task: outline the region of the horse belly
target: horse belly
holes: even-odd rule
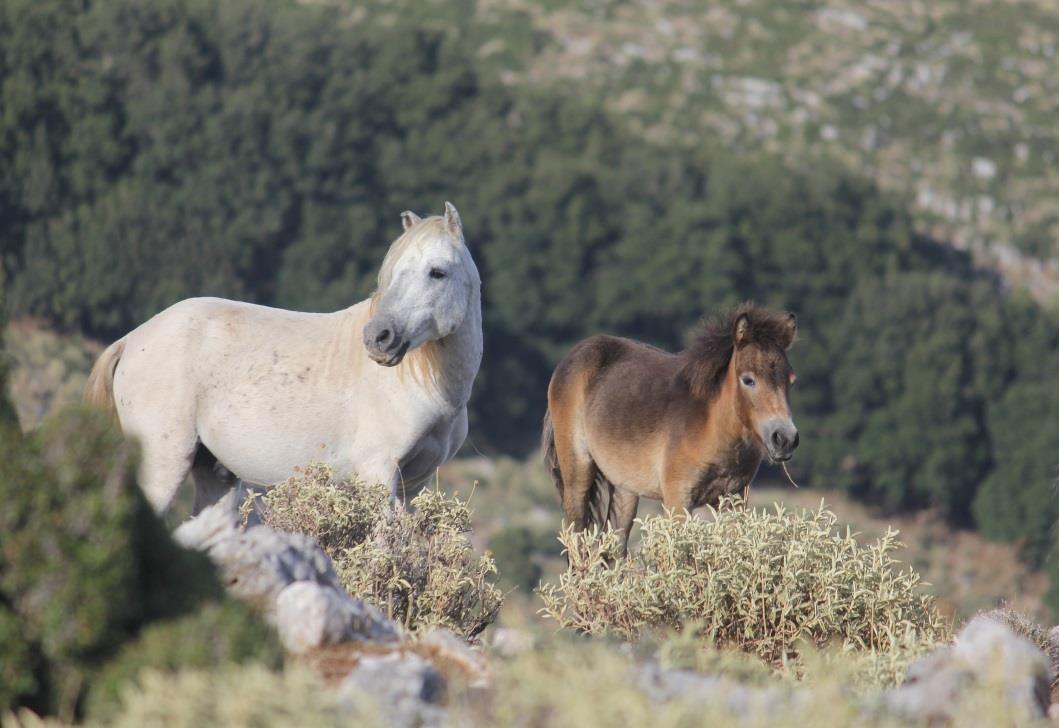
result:
[[[351,460],[350,416],[346,408],[331,403],[315,401],[303,392],[280,392],[264,390],[245,395],[235,388],[223,396],[213,395],[208,404],[200,407],[198,426],[200,440],[224,466],[245,481],[262,484],[272,484],[286,479],[298,468],[315,461],[331,464],[338,474],[346,475],[354,466]]]
[[[651,440],[636,442],[623,442],[605,437],[595,437],[589,445],[589,453],[601,473],[613,484],[631,491],[640,496],[655,499],[662,499],[661,481],[657,449]]]

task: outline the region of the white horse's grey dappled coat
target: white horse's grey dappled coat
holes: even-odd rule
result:
[[[459,214],[448,202],[443,216],[422,219],[406,211],[402,216],[406,232],[391,245],[379,273],[377,291],[371,298],[334,313],[303,313],[214,298],[187,299],[166,309],[109,347],[98,360],[88,381],[86,400],[114,409],[123,431],[141,442],[140,484],[157,511],[166,509],[190,471],[196,485],[196,512],[218,498],[231,483],[218,480],[212,458],[197,457],[205,447],[221,466],[248,483],[271,484],[288,478],[296,467],[315,461],[329,463],[340,477],[353,476],[388,484],[395,499],[411,498],[431,471],[454,455],[467,435],[467,404],[482,355],[480,278],[465,244]]]

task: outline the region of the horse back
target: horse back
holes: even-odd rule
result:
[[[581,341],[557,366],[549,391],[549,404],[561,399],[575,400],[587,428],[602,433],[610,440],[637,441],[665,426],[674,403],[687,400],[674,390],[681,388],[678,373],[680,366],[679,357],[644,343],[619,337],[600,335]]]

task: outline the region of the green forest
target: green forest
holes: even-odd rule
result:
[[[791,472],[807,484],[840,488],[892,512],[936,504],[959,526],[976,528],[995,540],[1022,541],[1025,559],[1038,566],[1048,562],[1059,505],[1054,494],[1059,448],[1059,319],[1039,303],[946,242],[922,234],[905,199],[833,160],[798,166],[770,150],[737,151],[709,132],[655,139],[605,102],[606,90],[562,80],[520,85],[507,77],[545,43],[519,15],[483,18],[470,2],[418,5],[295,4],[276,0],[0,0],[0,247],[7,316],[36,316],[59,329],[111,340],[185,296],[216,295],[305,310],[336,310],[367,296],[386,247],[400,232],[400,211],[438,214],[445,199],[456,203],[483,280],[486,352],[472,402],[472,443],[479,451],[529,455],[537,439],[551,367],[575,341],[605,331],[677,349],[702,315],[750,299],[798,313],[801,333],[790,357],[799,377],[791,399],[802,441]]]

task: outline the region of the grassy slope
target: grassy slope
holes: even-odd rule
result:
[[[776,501],[792,506],[815,508],[823,497],[836,513],[865,539],[878,538],[890,524],[899,529],[907,550],[898,556],[916,568],[931,585],[945,611],[963,617],[1008,599],[1017,608],[1041,615],[1041,598],[1047,588],[1047,577],[1020,564],[1015,546],[988,542],[973,532],[951,530],[933,511],[883,519],[873,514],[869,507],[851,500],[840,493],[815,489],[795,490],[788,485],[757,487],[751,491],[751,505],[762,508]],[[508,459],[468,458],[451,463],[441,469],[439,481],[446,490],[471,496],[475,533],[481,547],[503,528],[515,524],[545,535],[557,532],[560,518],[558,499],[541,466],[535,459],[524,463]],[[9,354],[13,359],[10,387],[23,427],[34,427],[48,413],[79,399],[86,375],[102,345],[81,337],[61,336],[26,320],[10,323],[4,335]],[[564,566],[560,558],[544,559],[545,574],[554,575]],[[644,501],[640,514],[659,512],[657,503]],[[524,603],[530,613],[540,606],[534,599]],[[510,601],[516,608],[522,600],[516,597]]]

